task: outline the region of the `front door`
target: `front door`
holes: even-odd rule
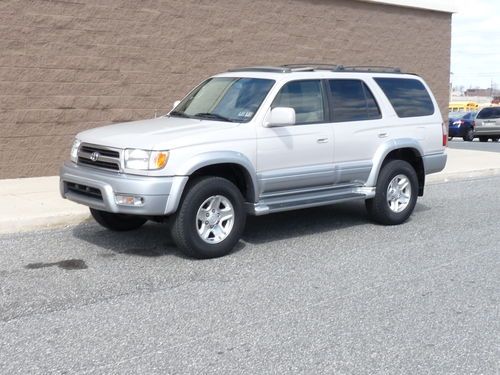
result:
[[[328,122],[328,112],[325,88],[322,80],[299,80],[286,83],[280,90],[270,108],[281,107],[289,107],[294,109],[296,114],[296,124],[291,126],[271,127],[259,126],[257,132],[257,169],[259,181],[260,194],[289,191],[295,189],[322,186],[333,183],[333,135],[332,124]]]

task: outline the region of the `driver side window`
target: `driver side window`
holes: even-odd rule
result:
[[[320,80],[302,80],[289,82],[283,86],[273,102],[272,108],[279,107],[289,107],[294,109],[296,114],[296,125],[316,123],[320,123],[325,121],[325,115],[322,84]]]

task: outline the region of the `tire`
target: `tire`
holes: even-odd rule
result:
[[[493,137],[491,138],[492,142],[498,142],[500,138],[498,137]]]
[[[480,142],[488,142],[488,137],[482,136],[479,137]]]
[[[173,216],[172,235],[175,243],[185,255],[200,259],[206,259],[220,257],[229,254],[241,237],[243,233],[246,221],[246,215],[243,196],[239,190],[232,182],[220,177],[202,177],[191,183],[177,211]],[[232,214],[226,221],[220,218],[228,217]]]
[[[108,229],[115,231],[128,231],[137,229],[146,223],[147,219],[139,216],[123,214],[111,213],[91,208],[90,209],[91,214],[96,221],[102,226]]]
[[[474,130],[472,128],[468,128],[465,133],[463,137],[464,142],[465,141],[472,142],[474,139]]]
[[[450,141],[454,138],[452,136],[448,136],[448,141]]]
[[[408,162],[401,160],[391,160],[384,165],[379,174],[376,186],[376,194],[374,198],[366,200],[366,207],[369,215],[373,221],[385,225],[396,225],[405,222],[409,217],[413,211],[416,203],[418,192],[418,178],[415,170]],[[398,190],[394,192],[394,199],[391,201],[397,201],[392,203],[393,208],[391,208],[388,198],[388,194],[390,194],[391,183],[404,184],[405,178],[407,183],[406,187],[402,190]],[[405,204],[399,204],[405,200]],[[395,198],[397,193],[399,198]],[[405,194],[409,196],[405,199]]]

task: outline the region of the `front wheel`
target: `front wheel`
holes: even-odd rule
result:
[[[384,165],[379,175],[376,187],[376,194],[374,198],[366,200],[366,205],[369,215],[375,222],[386,225],[395,225],[400,224],[407,220],[413,211],[416,203],[418,192],[418,178],[415,170],[408,162],[401,160],[392,160]]]
[[[500,137],[493,137],[491,138],[492,142],[498,142],[500,138]]]
[[[228,254],[234,247],[243,233],[246,221],[246,213],[244,207],[244,200],[239,189],[231,182],[221,177],[203,177],[193,182],[189,188],[173,218],[172,237],[179,248],[188,256],[203,259],[219,257]]]
[[[99,224],[108,229],[115,231],[127,231],[136,229],[140,227],[148,220],[140,216],[123,214],[111,213],[91,208],[90,207],[90,212],[93,217]]]
[[[469,142],[473,141],[474,137],[474,130],[472,128],[468,128],[470,129],[467,129],[463,137],[464,142],[465,141],[469,141]]]
[[[482,136],[479,137],[480,142],[488,142],[488,137]]]

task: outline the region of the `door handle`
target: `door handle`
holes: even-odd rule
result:
[[[379,138],[383,138],[387,137],[387,133],[379,133],[378,136]]]
[[[327,138],[319,138],[318,140],[317,138],[317,143],[327,143],[329,139]]]

